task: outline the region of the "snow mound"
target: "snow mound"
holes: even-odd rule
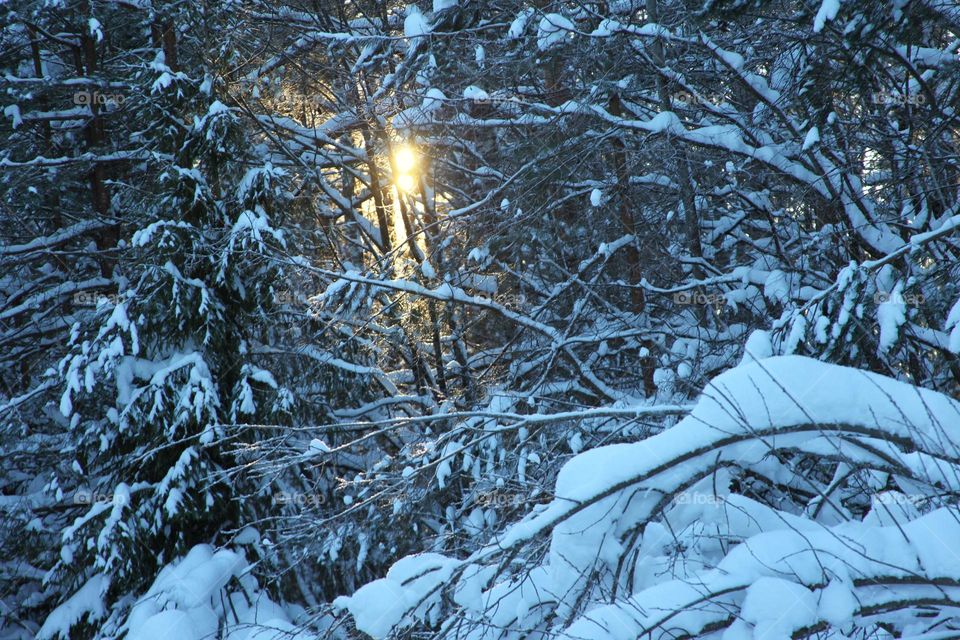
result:
[[[410,5],[407,10],[407,14],[404,20],[404,35],[408,38],[416,38],[427,35],[431,32],[431,28],[425,17],[415,5]]]
[[[439,110],[447,99],[444,93],[440,90],[436,88],[430,88],[426,93],[420,106],[410,108],[400,112],[393,118],[393,126],[399,130],[404,130],[430,121],[434,113]]]
[[[531,8],[527,8],[515,17],[508,30],[508,39],[517,39],[523,36],[529,22],[535,13],[535,11]]]
[[[522,637],[552,620],[570,620],[557,637],[572,640],[629,640],[640,637],[662,640],[724,629],[723,638],[785,638],[825,625],[847,629],[864,605],[885,607],[910,598],[921,599],[960,578],[960,558],[953,549],[960,536],[960,508],[950,502],[932,506],[914,501],[917,487],[936,487],[939,493],[960,491],[960,404],[950,397],[882,376],[797,356],[773,356],[770,335],[757,331],[748,340],[745,362],[708,383],[692,412],[673,427],[637,442],[601,446],[576,455],[559,470],[553,499],[462,561],[430,553],[398,561],[387,576],[338,601],[352,613],[360,630],[379,638],[428,615],[448,585],[472,622],[467,638],[485,638],[484,630],[512,628]],[[828,483],[810,494],[807,511],[783,510],[734,491],[733,476],[747,470],[775,484],[793,476],[788,456],[842,460],[835,472],[842,480],[850,469],[898,469],[890,477],[905,491],[878,493],[871,509],[858,520],[838,498],[840,491]],[[501,561],[542,535],[549,538],[549,551],[540,563],[514,575],[502,571]],[[666,548],[684,548],[685,563],[677,564]],[[610,600],[612,583],[620,592]]]
[[[312,636],[293,625],[287,612],[260,591],[252,577],[243,575],[247,565],[239,553],[226,549],[216,550],[208,545],[199,545],[192,548],[185,557],[166,566],[160,573],[148,591],[133,606],[124,624],[128,640],[200,640],[213,637],[222,637],[226,640],[290,640],[305,639]],[[226,585],[236,578],[240,590],[229,591]]]
[[[440,595],[436,589],[448,580],[458,562],[435,553],[426,553],[403,558],[391,567],[386,577],[372,582],[362,587],[351,596],[341,596],[333,602],[338,607],[348,609],[354,617],[358,629],[375,638],[383,638],[395,627],[409,623],[408,615],[422,619],[425,614],[439,602]]]
[[[470,85],[464,89],[463,96],[465,99],[477,101],[485,101],[489,99],[489,94],[485,91],[474,85]]]
[[[52,611],[37,634],[38,640],[48,640],[54,637],[69,639],[69,631],[71,627],[84,619],[93,622],[102,618],[105,614],[104,597],[109,584],[108,578],[101,574],[97,574],[86,582],[83,587],[62,604]]]
[[[814,22],[813,31],[818,33],[822,30],[826,23],[835,19],[839,11],[840,5],[840,0],[822,0],[821,5],[815,17]]]
[[[563,42],[567,37],[568,33],[575,31],[574,25],[568,18],[556,13],[545,14],[539,24],[537,41],[538,47],[542,52]]]

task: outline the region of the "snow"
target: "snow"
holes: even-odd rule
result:
[[[214,594],[224,587],[231,578],[238,574],[246,566],[243,558],[236,552],[225,549],[216,550],[208,545],[199,545],[192,548],[182,560],[163,569],[147,593],[147,597],[154,597],[163,602],[171,602],[182,608],[200,607],[209,601]]]
[[[214,100],[209,106],[205,118],[207,118],[222,115],[228,115],[232,112],[230,108],[219,100]]]
[[[442,107],[447,98],[443,92],[436,88],[430,88],[425,92],[424,97],[420,106],[407,109],[402,111],[395,116],[393,120],[394,126],[401,131],[422,123],[429,122],[433,114]]]
[[[280,167],[276,167],[268,161],[264,166],[252,168],[246,171],[236,190],[238,200],[243,200],[260,195],[261,190],[272,196],[282,197],[283,191],[277,187],[287,175],[286,171]]]
[[[822,0],[821,5],[815,17],[814,22],[813,31],[819,33],[828,21],[835,19],[840,9],[840,0]]]
[[[764,296],[771,300],[784,303],[790,301],[790,286],[787,274],[779,270],[772,270],[769,274],[764,284]]]
[[[124,624],[130,640],[201,640],[219,635],[227,640],[305,640],[311,636],[293,625],[287,612],[262,592],[252,578],[243,574],[247,564],[237,552],[226,549],[215,550],[208,545],[199,545],[192,548],[185,557],[176,560],[163,569],[146,593],[135,602]],[[259,534],[248,527],[238,537],[238,542],[243,536],[249,544],[260,540]],[[230,591],[226,586],[234,578],[240,584],[239,591]]]
[[[399,623],[406,613],[408,608],[405,591],[394,580],[380,579],[363,586],[348,598],[342,596],[335,601],[336,605],[348,608],[354,617],[357,629],[375,638],[387,637],[393,627]]]
[[[217,629],[217,620],[212,611],[204,612],[193,609],[188,612],[179,610],[170,610],[162,611],[152,616],[127,635],[128,640],[161,640],[167,638],[175,638],[179,640],[198,640],[213,635]]]
[[[684,130],[683,126],[676,114],[670,111],[666,111],[660,113],[644,124],[644,128],[655,133],[667,133]]]
[[[599,25],[591,34],[592,36],[599,37],[608,37],[620,31],[623,27],[618,21],[608,18],[602,19]]]
[[[949,313],[943,329],[950,332],[949,337],[949,350],[956,354],[960,353],[960,298],[954,304]]]
[[[755,330],[750,334],[744,347],[744,353],[740,364],[749,364],[749,363],[772,357],[774,353],[771,334],[767,331],[761,330]]]
[[[501,544],[524,538],[536,521],[556,521],[570,512],[569,504],[580,504],[624,483],[634,482],[640,487],[659,477],[658,489],[666,490],[694,474],[700,464],[691,459],[682,467],[667,474],[658,467],[690,450],[709,452],[701,455],[731,457],[745,464],[756,463],[778,439],[772,435],[764,439],[764,446],[732,445],[716,449],[710,444],[726,440],[733,433],[744,433],[744,444],[751,440],[745,433],[757,431],[788,432],[792,427],[808,424],[882,425],[883,429],[902,436],[910,432],[918,442],[938,442],[933,450],[943,451],[942,429],[937,422],[960,415],[960,405],[940,394],[921,390],[879,376],[795,356],[769,358],[741,366],[716,378],[705,390],[699,404],[677,426],[640,443],[603,447],[580,454],[563,467],[556,482],[557,499],[542,515],[518,529],[507,534]],[[596,535],[634,522],[640,514],[625,512],[626,524],[610,523],[607,513],[615,499],[606,498],[557,524],[550,553],[569,562],[574,558],[593,558],[604,544]],[[817,431],[787,436],[779,446],[795,441],[797,446],[816,437]],[[902,415],[912,416],[912,425],[903,424]],[[954,444],[946,449],[949,456],[959,449]],[[634,511],[646,500],[635,504]]]
[[[194,228],[190,224],[182,221],[168,220],[158,220],[149,224],[144,228],[136,230],[132,237],[131,242],[134,247],[140,247],[147,246],[152,240],[157,231],[169,228],[177,228],[189,230]]]
[[[537,40],[538,48],[543,51],[563,42],[567,37],[568,33],[575,31],[574,25],[568,18],[556,13],[549,13],[542,18],[539,24]]]
[[[735,70],[742,71],[745,63],[744,57],[738,53],[721,49],[717,47],[714,50],[721,58],[724,62]]]
[[[599,22],[598,27],[590,34],[595,37],[609,37],[618,33],[626,33],[638,36],[659,37],[668,37],[672,35],[668,29],[657,24],[649,23],[639,26],[624,24],[617,20],[609,18],[605,18]]]
[[[477,101],[485,101],[489,100],[489,94],[485,91],[474,85],[470,85],[464,89],[463,96],[465,99]]]
[[[38,640],[49,640],[55,637],[68,639],[71,626],[85,619],[91,623],[102,618],[106,613],[104,598],[110,582],[104,574],[97,574],[85,582],[83,586],[68,599],[49,614],[37,634]]]
[[[748,587],[740,613],[741,619],[752,626],[754,637],[761,638],[789,638],[794,632],[817,621],[817,603],[814,593],[801,585],[785,579],[769,577],[762,577]]]
[[[508,39],[517,39],[523,36],[523,34],[530,20],[535,14],[535,10],[531,8],[527,8],[517,15],[515,19],[512,22],[508,30]]]
[[[408,5],[407,14],[404,20],[404,35],[408,38],[416,39],[422,36],[427,35],[431,32],[431,27],[416,5]]]
[[[877,319],[880,331],[878,346],[878,351],[882,354],[888,352],[898,340],[901,326],[907,322],[907,311],[906,304],[901,285],[899,282],[890,294],[879,293],[880,302],[877,307]]]
[[[97,42],[102,42],[104,37],[102,28],[102,24],[95,18],[92,17],[88,19],[88,33],[93,36],[94,36]]]
[[[237,62],[231,42],[182,47],[175,65],[143,31],[108,46],[111,57],[95,79],[79,74],[60,55],[77,36],[104,43],[115,17],[98,4],[66,30],[40,11],[37,28],[13,25],[14,58],[4,71],[5,192],[27,212],[68,211],[66,222],[42,215],[0,248],[0,316],[11,388],[0,393],[11,471],[0,479],[0,511],[11,520],[0,548],[36,551],[35,558],[4,558],[0,611],[48,616],[39,637],[263,639],[272,636],[353,637],[341,614],[376,636],[493,640],[532,638],[734,640],[797,636],[939,638],[956,630],[947,602],[960,595],[956,551],[960,461],[954,354],[960,354],[960,294],[950,277],[960,209],[939,175],[905,116],[930,114],[938,132],[956,129],[952,74],[960,44],[936,30],[893,28],[960,18],[954,3],[896,1],[891,13],[844,0],[809,2],[798,26],[766,2],[724,24],[664,6],[664,26],[647,21],[637,2],[499,4],[430,0],[367,15],[354,3],[325,23],[301,8],[263,6],[251,24],[284,23],[233,96],[203,63],[205,45]],[[58,99],[91,86],[127,94],[132,127],[109,127],[109,143],[88,147],[80,135],[88,109],[56,109]],[[642,222],[641,282],[625,268],[634,239],[608,198],[619,184],[612,135],[629,149],[631,205]],[[807,81],[818,68],[825,88],[850,85],[845,61],[886,84],[894,105],[857,93],[822,111]],[[417,193],[394,198],[389,149],[404,139],[432,151]],[[692,151],[703,254],[691,261],[676,167]],[[115,165],[110,215],[99,217],[85,199],[87,167]],[[704,99],[664,111],[648,71],[659,41],[661,79]],[[270,496],[301,490],[329,497],[318,520],[301,502],[269,507]],[[422,240],[409,245],[379,216],[404,208]],[[309,611],[265,600],[256,580],[284,575],[281,592]],[[345,73],[287,82],[319,57],[337,60]],[[331,587],[345,590],[331,634],[315,627],[330,605]],[[672,294],[704,290],[724,305],[670,305]],[[123,235],[101,265],[102,241],[121,211]],[[867,128],[860,117],[868,102],[894,120]],[[215,520],[230,501],[256,495],[222,521]],[[152,84],[161,101],[128,93]],[[23,632],[34,636],[42,621],[23,619]],[[194,540],[239,545],[189,547]],[[433,328],[426,307],[442,311]]]
[[[682,631],[694,633],[702,627],[726,617],[730,607],[737,608],[738,593],[746,591],[741,611],[742,621],[754,628],[752,637],[789,637],[792,631],[816,621],[820,610],[817,602],[826,602],[823,613],[842,621],[850,609],[851,600],[837,593],[842,588],[828,586],[830,593],[840,595],[839,602],[829,603],[824,593],[815,593],[827,574],[841,577],[847,574],[859,581],[881,576],[911,577],[911,571],[926,571],[927,575],[954,576],[959,567],[955,555],[943,566],[933,567],[928,563],[940,554],[949,553],[949,541],[960,532],[960,527],[948,509],[941,509],[901,527],[865,528],[854,524],[836,530],[817,528],[804,531],[784,530],[760,534],[733,549],[714,569],[700,573],[695,583],[676,580],[636,593],[626,602],[596,608],[568,628],[561,637],[598,639],[609,637],[607,629],[616,628],[623,634],[615,637],[639,637],[656,630],[650,637],[661,639]],[[710,593],[710,607],[693,606]],[[666,628],[660,626],[659,619],[670,620]]]
[[[860,607],[849,580],[837,577],[830,581],[827,587],[822,591],[817,610],[818,616],[833,626],[843,631],[847,631],[849,627],[853,622],[854,615]]]
[[[230,579],[238,575],[245,566],[245,562],[238,553],[225,549],[215,550],[208,545],[199,545],[192,548],[186,556],[163,568],[152,585],[134,606],[127,622],[129,638],[137,640],[157,640],[170,637],[171,631],[178,639],[197,640],[211,635],[217,630],[219,616],[215,609],[218,605],[218,595]]]
[[[319,439],[315,438],[310,441],[308,452],[313,453],[327,453],[333,450],[326,442]]]
[[[409,616],[422,619],[432,605],[438,602],[441,594],[436,589],[449,579],[458,562],[435,553],[423,553],[401,559],[392,566],[385,577],[364,585],[351,596],[340,596],[334,602],[335,606],[348,609],[354,617],[358,629],[375,638],[385,638],[395,626],[412,622]]]
[[[4,116],[10,118],[12,122],[12,128],[17,129],[23,122],[19,105],[13,104],[12,105],[8,105],[3,109]]]
[[[444,93],[440,89],[434,88],[430,88],[426,92],[422,108],[428,111],[432,111],[440,108],[447,99]]]
[[[844,623],[850,618],[853,600],[843,571],[860,580],[878,575],[960,576],[960,558],[952,553],[950,541],[960,535],[956,508],[944,508],[891,527],[868,521],[837,521],[829,525],[781,512],[729,491],[729,474],[711,471],[717,459],[773,474],[778,462],[767,455],[772,447],[828,455],[841,445],[846,460],[871,459],[870,449],[898,461],[916,478],[960,489],[960,468],[945,461],[960,454],[958,439],[950,440],[944,427],[960,418],[960,404],[946,396],[873,374],[797,356],[769,357],[769,336],[755,332],[747,343],[762,359],[753,358],[712,380],[691,413],[675,426],[638,442],[603,446],[581,453],[564,465],[557,477],[553,502],[515,525],[467,560],[469,564],[521,545],[542,531],[550,531],[550,550],[546,562],[518,582],[502,582],[482,592],[484,601],[495,605],[481,607],[490,625],[498,626],[519,613],[521,618],[547,601],[558,619],[573,615],[584,585],[582,577],[596,571],[613,571],[623,554],[622,536],[650,518],[663,498],[686,486],[685,495],[706,497],[702,500],[676,500],[665,513],[673,531],[688,532],[693,525],[717,528],[721,537],[745,540],[728,551],[714,544],[718,564],[671,581],[654,583],[625,599],[593,609],[573,622],[560,637],[572,639],[634,638],[658,630],[652,637],[665,638],[675,631],[693,632],[727,617],[730,607],[740,607],[740,623],[730,629],[781,638],[824,617]],[[400,585],[379,581],[342,601],[358,619],[358,627],[380,638],[404,617],[414,602]],[[657,554],[656,528],[649,525],[641,549]],[[457,561],[431,555],[429,565],[448,569]],[[457,588],[463,593],[477,593],[473,576]],[[716,607],[691,607],[712,592]],[[908,438],[917,451],[900,451],[895,443]],[[639,559],[649,565],[654,576],[657,557],[644,555]],[[668,628],[659,628],[661,612],[670,612]],[[857,553],[851,555],[848,539],[857,541]],[[832,601],[825,603],[824,584]],[[860,441],[870,448],[849,446]]]
[[[268,234],[281,245],[285,243],[283,231],[274,229],[266,213],[258,203],[253,210],[245,210],[240,213],[230,232],[229,246],[231,251],[238,242],[242,246],[246,246],[247,237],[261,247]]]
[[[486,567],[476,564],[467,566],[464,570],[461,578],[458,582],[457,588],[454,594],[454,600],[460,605],[478,612],[482,610],[481,606],[483,591],[495,576],[496,567]]]

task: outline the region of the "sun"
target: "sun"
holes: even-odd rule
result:
[[[416,171],[418,163],[418,155],[416,149],[412,146],[408,144],[403,144],[396,148],[393,153],[393,165],[395,173],[394,180],[396,187],[401,191],[410,193],[415,190],[418,182],[416,178]]]
[[[415,190],[417,185],[417,182],[414,176],[409,174],[401,174],[396,179],[396,185],[402,192],[411,192]]]
[[[415,149],[411,145],[404,144],[396,149],[394,153],[394,161],[396,169],[400,175],[409,175],[414,171],[417,165],[417,154]]]

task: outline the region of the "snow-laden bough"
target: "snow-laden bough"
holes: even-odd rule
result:
[[[716,635],[725,639],[849,634],[854,628],[919,635],[930,629],[949,630],[960,596],[960,513],[955,500],[960,490],[960,404],[944,395],[878,375],[795,356],[752,359],[712,380],[689,415],[673,427],[638,442],[600,447],[575,456],[560,470],[552,502],[511,526],[469,557],[459,560],[433,554],[402,559],[403,581],[390,575],[339,601],[366,633],[380,638],[410,626],[425,626],[444,637],[479,639],[525,637],[532,633],[573,640],[687,637]],[[389,612],[366,595],[388,587],[394,596]]]

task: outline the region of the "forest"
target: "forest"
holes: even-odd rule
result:
[[[960,636],[960,6],[953,0],[356,0],[0,0],[0,640],[953,640]]]

